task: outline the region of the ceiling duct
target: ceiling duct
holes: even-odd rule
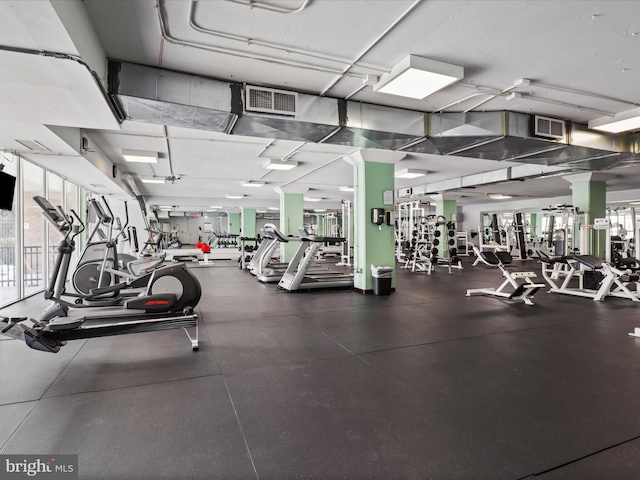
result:
[[[122,106],[129,120],[139,121],[170,126],[199,129],[220,132],[225,132],[235,117],[231,112],[231,84],[211,79],[146,66],[110,60],[109,81],[110,94],[115,96]]]
[[[441,155],[446,155],[547,166],[557,166],[577,170],[606,170],[618,165],[637,165],[638,142],[633,134],[614,134],[590,130],[584,125],[520,113],[503,111],[494,112],[428,113],[247,85],[244,97],[239,84],[226,82],[123,62],[110,61],[109,88],[132,120],[257,137]]]
[[[276,115],[277,111],[267,112],[268,108],[262,108],[258,111],[249,105],[245,105],[243,114],[238,120],[232,130],[234,134],[259,137],[311,142],[317,143],[326,138],[339,128],[339,109],[338,100],[325,97],[314,96],[300,93],[295,93],[295,111],[293,116]],[[249,92],[257,91],[258,87],[248,87],[245,97],[245,103],[252,100]],[[273,92],[278,93],[282,91],[271,90]],[[267,92],[270,89],[259,89]],[[291,103],[292,98],[285,101]],[[283,108],[280,104],[279,108]]]
[[[348,101],[346,105],[347,118],[343,128],[325,141],[325,143],[377,149],[402,150],[408,145],[417,143],[426,139],[425,123],[426,113],[358,102]]]

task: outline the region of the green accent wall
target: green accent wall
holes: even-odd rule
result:
[[[228,213],[228,233],[231,234],[240,234],[240,213]]]
[[[589,224],[593,224],[595,218],[606,218],[606,182],[602,181],[585,181],[583,182],[573,182],[571,186],[572,190],[572,198],[573,206],[578,208],[583,212],[587,212],[587,220]],[[595,240],[590,244],[588,252],[582,252],[580,253],[594,255],[605,259],[606,244],[605,246],[605,233],[602,231],[598,233],[599,237],[599,241]]]
[[[241,231],[243,237],[256,237],[256,210],[252,208],[243,208],[242,211],[242,233]]]
[[[324,218],[322,215],[318,215],[316,216],[317,222],[317,233],[319,236],[323,236],[324,234]]]
[[[366,291],[373,290],[373,282],[371,272],[371,266],[389,266],[394,267],[394,275],[391,287],[395,286],[395,249],[394,227],[385,224],[378,226],[371,222],[371,208],[383,208],[387,211],[394,211],[394,204],[383,205],[383,190],[394,190],[394,165],[389,163],[363,162],[354,166],[355,189],[354,194],[354,235],[353,239],[354,251],[354,284],[355,288]]]
[[[303,194],[293,193],[280,193],[280,230],[286,235],[300,236],[298,229],[304,226],[304,203]],[[289,262],[293,257],[296,251],[299,246],[299,242],[290,242],[280,246],[281,258],[281,262]]]

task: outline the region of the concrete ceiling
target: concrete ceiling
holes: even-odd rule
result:
[[[595,118],[632,109],[639,102],[640,66],[640,3],[636,1],[437,1],[270,0],[250,2],[244,0],[196,1],[137,0],[129,1],[88,0],[82,1],[53,0],[36,2],[0,1],[0,18],[6,19],[0,32],[0,148],[19,153],[99,193],[114,193],[133,184],[150,204],[177,206],[189,211],[209,209],[213,204],[227,208],[277,206],[276,186],[297,185],[323,201],[304,204],[309,208],[336,208],[347,195],[337,187],[353,184],[351,167],[342,158],[356,146],[293,140],[276,135],[238,135],[197,128],[129,120],[119,123],[103,93],[108,90],[107,58],[232,83],[258,85],[351,102],[428,113],[503,112],[546,116],[583,125]],[[465,67],[465,79],[421,101],[374,92],[370,80],[384,74],[409,53]],[[522,160],[490,160],[482,156],[440,155],[409,150],[395,168],[420,168],[430,172],[425,178],[396,181],[396,188],[417,187],[520,165]],[[557,176],[451,190],[462,205],[490,203],[487,193],[513,194],[518,198],[552,198],[570,195],[569,183]],[[581,165],[610,172],[609,191],[630,190],[629,199],[640,184],[640,170],[633,145],[624,161],[607,164],[594,160]],[[151,165],[125,163],[121,149],[159,151],[159,163]],[[262,166],[267,159],[287,157],[299,162],[299,167],[287,172],[266,171]],[[161,185],[142,184],[142,177],[176,177],[175,182]],[[28,150],[16,140],[38,140],[47,150]],[[240,184],[248,179],[265,181],[265,187],[248,189]],[[245,194],[241,200],[228,200],[227,194]],[[88,142],[84,150],[79,136],[84,135]],[[111,164],[120,171],[113,179]],[[545,158],[542,164],[558,164]]]

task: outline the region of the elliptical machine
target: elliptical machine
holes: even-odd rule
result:
[[[146,290],[143,295],[124,301],[122,307],[109,311],[93,310],[98,313],[82,313],[52,318],[48,323],[25,318],[0,318],[0,333],[17,338],[23,338],[29,347],[37,350],[55,353],[70,340],[183,328],[188,337],[194,351],[198,349],[198,317],[194,310],[201,296],[201,287],[196,277],[183,264],[161,267],[154,271]],[[59,209],[55,209],[44,197],[34,197],[35,201],[42,209],[45,216],[64,236],[59,249],[48,291],[56,284],[58,290],[63,287],[68,272],[70,257],[74,245],[71,236],[73,221]],[[195,328],[195,337],[191,336],[188,328]],[[66,307],[71,305],[65,305],[59,312],[67,314]],[[32,325],[24,324],[29,319]]]
[[[90,210],[96,215],[96,224],[92,231],[86,244],[81,253],[71,277],[72,286],[81,298],[97,294],[92,290],[107,288],[117,284],[119,288],[144,288],[148,282],[151,272],[157,268],[164,260],[164,255],[148,256],[137,259],[131,256],[118,254],[117,249],[118,236],[124,232],[129,222],[127,204],[125,203],[126,224],[120,227],[120,234],[114,237],[113,233],[114,215],[104,197],[101,199],[108,211],[108,215],[97,200],[90,199]],[[93,241],[94,237],[101,234],[103,238],[97,241]],[[107,228],[106,236],[101,229],[102,225]],[[120,283],[120,277],[126,278],[125,284]],[[103,295],[111,290],[99,292]],[[82,224],[81,220],[76,216],[77,221]]]
[[[60,208],[56,209],[45,198],[37,196],[33,199],[42,209],[46,219],[64,236],[59,245],[55,263],[44,297],[52,302],[43,312],[39,318],[41,322],[51,321],[56,318],[69,316],[69,309],[85,309],[93,307],[120,307],[119,310],[141,309],[147,311],[151,305],[156,312],[175,312],[192,311],[201,297],[201,287],[196,277],[183,266],[169,266],[156,269],[149,276],[144,289],[134,293],[136,297],[127,298],[120,295],[120,291],[127,286],[126,282],[92,290],[88,296],[77,298],[74,304],[61,298],[66,295],[65,288],[72,253],[75,248],[75,238],[82,230],[74,225],[72,218],[66,216]],[[80,218],[72,211],[79,224]]]

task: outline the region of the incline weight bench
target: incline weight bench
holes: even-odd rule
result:
[[[534,272],[509,272],[506,267],[512,262],[513,258],[508,252],[501,251],[491,252],[483,252],[477,251],[482,261],[488,265],[497,266],[501,271],[506,280],[496,289],[492,288],[470,289],[467,290],[466,296],[471,296],[475,294],[492,295],[515,300],[521,300],[528,305],[534,305],[531,299],[536,292],[546,286],[543,284],[535,283],[530,279],[538,277]],[[510,284],[514,290],[510,293],[503,290]],[[521,284],[517,280],[524,280]]]

